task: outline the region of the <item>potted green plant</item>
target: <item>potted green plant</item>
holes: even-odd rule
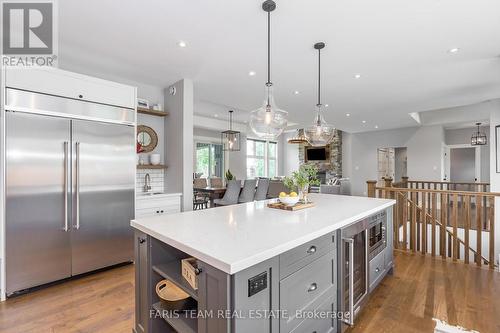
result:
[[[226,183],[227,182],[231,180],[234,180],[234,176],[229,169],[228,169],[225,174]]]
[[[299,167],[299,170],[293,172],[291,176],[284,177],[284,184],[288,189],[292,191],[296,188],[299,192],[299,198],[302,203],[308,203],[309,201],[308,197],[309,189],[310,185],[320,185],[320,182],[317,177],[318,170],[316,166],[309,164],[304,164]]]

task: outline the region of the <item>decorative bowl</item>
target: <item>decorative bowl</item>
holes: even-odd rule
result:
[[[150,162],[153,165],[159,165],[161,160],[160,155],[161,154],[152,154],[149,156]]]
[[[298,196],[294,197],[286,196],[288,197],[280,197],[279,200],[282,203],[288,206],[293,206],[298,203],[299,199],[299,197]]]

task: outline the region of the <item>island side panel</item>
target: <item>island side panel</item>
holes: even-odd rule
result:
[[[197,266],[202,270],[199,276],[198,293],[199,298],[198,303],[198,333],[210,333],[214,332],[221,333],[230,333],[230,319],[226,317],[226,313],[231,310],[231,276],[203,262],[199,261]]]
[[[232,299],[233,303],[232,310],[233,319],[231,321],[232,332],[245,333],[279,333],[279,317],[277,317],[279,308],[279,257],[277,256],[232,275]]]
[[[149,311],[151,303],[150,271],[150,242],[148,239],[149,236],[139,231],[135,231],[134,243],[135,251],[135,324],[134,333],[150,333],[150,318]]]
[[[394,209],[391,208],[387,209],[387,231],[386,229],[387,245],[385,251],[385,264],[389,274],[392,274],[394,265],[393,260],[393,256],[394,246],[393,248],[394,240],[394,234],[393,213]]]

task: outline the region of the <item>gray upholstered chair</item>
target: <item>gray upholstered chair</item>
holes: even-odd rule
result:
[[[340,185],[326,185],[322,184],[321,186],[320,184],[320,193],[325,194],[340,194]]]
[[[239,196],[238,202],[241,203],[249,202],[254,201],[256,190],[257,179],[247,179],[244,181],[244,185]]]
[[[222,178],[214,177],[215,178],[210,178],[210,187],[216,188],[220,188],[223,187],[223,183]]]
[[[241,188],[241,182],[238,180],[230,180],[229,182],[228,180],[226,191],[224,195],[221,199],[215,199],[214,202],[215,206],[223,206],[237,204]]]
[[[254,199],[258,201],[267,199],[267,195],[269,187],[270,181],[268,178],[260,178],[258,181],[258,183]]]
[[[287,192],[290,190],[284,185],[283,181],[279,181],[272,180],[269,184],[268,194],[267,197],[270,198],[276,198],[278,197],[280,192]]]

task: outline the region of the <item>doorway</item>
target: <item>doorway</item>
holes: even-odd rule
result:
[[[469,148],[450,148],[450,182],[476,182],[478,179],[476,175],[476,148],[471,147]]]
[[[403,177],[407,176],[407,147],[387,147],[385,148],[378,148],[377,151],[378,176],[378,180],[381,185],[384,178],[390,177],[396,182],[400,182]]]
[[[472,147],[469,145],[452,145],[445,148],[445,165],[446,171],[444,177],[444,181],[457,182],[464,182],[472,183],[481,181],[480,173],[481,167],[481,152],[479,147]]]

